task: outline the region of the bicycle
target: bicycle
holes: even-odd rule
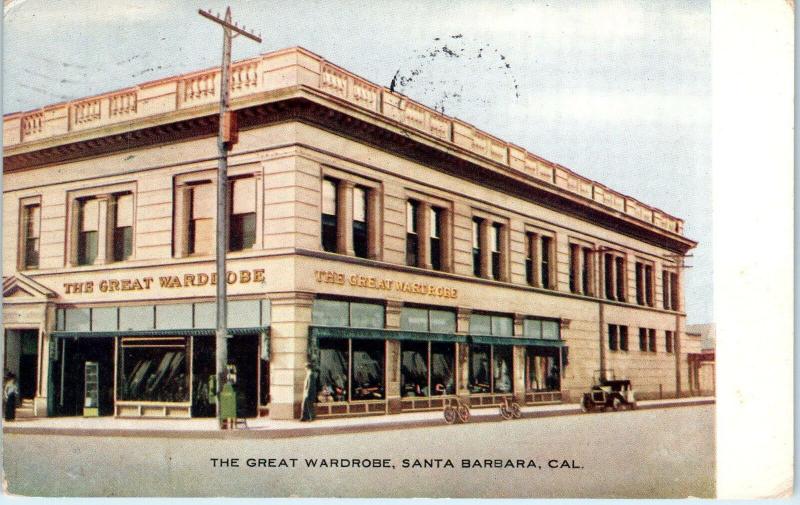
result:
[[[503,399],[503,404],[500,405],[500,414],[503,419],[508,420],[513,418],[518,419],[522,416],[520,405],[516,402],[515,402],[511,396],[504,396]]]
[[[469,422],[470,414],[469,407],[458,396],[446,400],[443,412],[444,418],[447,424],[454,424],[457,420],[462,423]]]

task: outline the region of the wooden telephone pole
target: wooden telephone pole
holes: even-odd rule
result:
[[[245,30],[244,24],[240,29],[237,23],[232,22],[230,7],[227,7],[224,19],[200,8],[199,14],[223,27],[223,50],[221,70],[218,147],[219,151],[217,183],[216,236],[216,339],[216,415],[221,429],[223,423],[220,406],[220,394],[227,379],[227,343],[228,333],[227,324],[226,255],[228,244],[227,179],[228,152],[238,140],[238,133],[235,113],[229,110],[230,74],[232,38],[242,35],[261,44],[261,38]]]

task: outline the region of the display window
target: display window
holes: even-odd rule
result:
[[[526,391],[531,392],[556,391],[560,391],[559,348],[553,348],[530,346],[526,348]]]
[[[469,368],[469,389],[471,393],[509,393],[513,391],[513,346],[507,345],[470,344]]]
[[[187,362],[188,339],[184,337],[155,337],[151,338],[123,337],[119,345],[118,380],[118,400],[133,401],[172,402],[189,402],[189,376]]]

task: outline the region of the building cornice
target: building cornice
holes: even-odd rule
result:
[[[682,236],[683,221],[617,192],[464,123],[362,79],[301,48],[290,48],[233,64],[232,106],[239,111],[239,124],[242,129],[298,119],[468,179],[477,179],[500,190],[569,213],[683,254],[697,243]],[[189,139],[216,135],[219,69],[212,69],[155,81],[119,91],[4,116],[4,170],[8,172]]]

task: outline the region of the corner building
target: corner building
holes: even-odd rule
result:
[[[681,264],[694,242],[683,235],[683,221],[350,73],[301,48],[290,48],[233,64],[232,105],[238,117],[239,140],[229,156],[229,358],[236,366],[243,415],[299,418],[307,362],[320,373],[315,407],[320,416],[383,414],[441,408],[444,397],[460,394],[475,407],[496,405],[508,394],[527,404],[578,401],[597,369],[614,369],[617,376],[630,378],[641,399],[694,394],[687,373],[687,354],[700,351],[700,342],[686,335]],[[214,373],[214,246],[219,70],[212,69],[4,117],[3,232],[5,370],[18,375],[24,407],[37,416],[84,415],[87,408],[118,417],[197,417],[213,415],[207,378]]]

